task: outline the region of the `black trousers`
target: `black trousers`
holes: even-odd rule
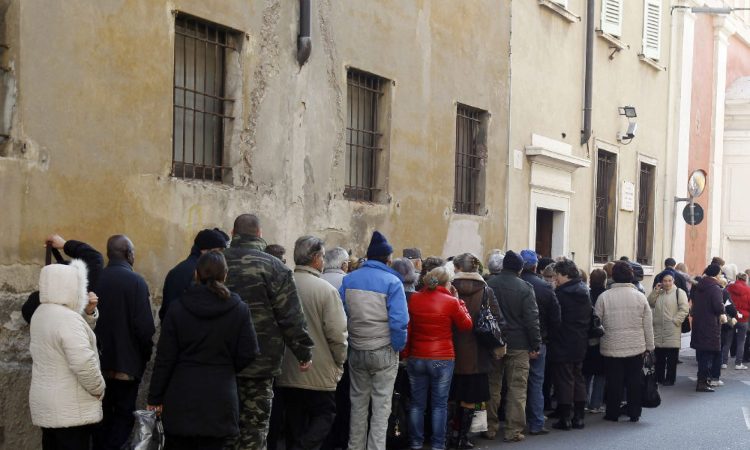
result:
[[[351,406],[350,395],[350,380],[348,363],[345,362],[343,375],[337,386],[335,397],[337,411],[335,419],[330,431],[322,447],[323,449],[330,450],[338,448],[348,448],[349,433],[350,425],[350,410]]]
[[[182,436],[166,435],[165,444],[165,450],[223,450],[226,439],[224,438],[197,436],[190,437]]]
[[[627,389],[627,415],[632,418],[636,418],[640,417],[642,408],[641,404],[642,390],[641,381],[643,374],[643,355],[636,355],[630,357],[620,358],[604,357],[606,384],[605,392],[606,412],[605,417],[615,419],[620,416],[620,406],[623,395],[623,388]]]
[[[336,414],[336,402],[335,391],[320,391],[291,388],[281,388],[285,412],[285,424],[286,450],[295,450],[302,449],[306,450],[319,449],[331,430]]]
[[[587,402],[586,385],[582,372],[582,362],[574,363],[559,363],[555,362],[553,366],[553,371],[555,395],[558,405],[562,404],[571,405],[575,402]]]
[[[655,355],[655,373],[657,382],[660,383],[667,382],[674,383],[676,379],[676,375],[677,361],[679,353],[679,348],[656,348],[654,353]]]
[[[94,432],[94,450],[119,450],[127,441],[132,431],[135,419],[133,415],[138,394],[139,380],[128,381],[105,379],[106,387],[106,393],[103,400],[103,420],[96,428]]]
[[[85,425],[83,426],[61,428],[42,428],[42,450],[86,450],[90,447],[92,433],[93,429],[93,425]]]

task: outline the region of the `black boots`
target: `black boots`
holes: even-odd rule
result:
[[[474,449],[474,444],[468,439],[468,434],[470,430],[475,411],[474,408],[470,408],[458,407],[458,418],[459,428],[457,448],[460,450]]]
[[[571,404],[558,404],[559,421],[552,425],[553,428],[563,430],[570,430],[572,426],[572,423],[570,418],[571,414]]]
[[[709,384],[707,379],[705,378],[699,378],[697,381],[696,387],[696,391],[699,392],[714,392],[714,390]]]
[[[585,402],[575,402],[574,406],[574,410],[573,417],[571,424],[573,429],[583,429],[584,427],[585,406]]]

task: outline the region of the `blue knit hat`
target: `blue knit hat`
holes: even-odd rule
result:
[[[388,242],[385,236],[378,231],[374,231],[372,235],[370,243],[367,250],[367,258],[388,256],[393,253],[393,248]]]
[[[535,251],[530,249],[525,249],[520,252],[520,255],[524,262],[524,268],[530,268],[538,264],[538,260],[537,255]]]

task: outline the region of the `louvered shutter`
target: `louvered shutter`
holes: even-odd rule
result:
[[[662,0],[645,0],[644,9],[643,52],[644,56],[656,60],[660,58],[661,25],[662,5]]]
[[[619,37],[622,35],[623,0],[602,0],[601,19],[601,28],[603,32]]]

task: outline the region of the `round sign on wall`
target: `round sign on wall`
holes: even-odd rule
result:
[[[696,203],[691,204],[687,204],[683,210],[683,217],[687,224],[692,225],[697,225],[701,223],[704,217],[704,211],[702,207]]]

